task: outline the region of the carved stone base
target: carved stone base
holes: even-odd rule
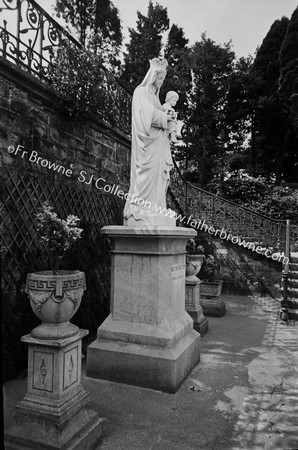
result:
[[[204,316],[202,308],[201,311],[191,311],[189,310],[187,311],[193,320],[194,324],[193,326],[194,330],[198,332],[202,336],[204,336],[207,332],[209,327],[209,323],[208,319]]]
[[[193,330],[193,322],[185,310],[185,248],[187,240],[195,234],[194,230],[180,227],[172,228],[137,228],[111,226],[102,228],[102,232],[108,235],[111,242],[112,270],[111,295],[111,313],[98,329],[97,338],[88,348],[87,361],[87,376],[141,386],[168,392],[175,392],[190,372],[200,362],[200,334]]]
[[[208,319],[204,316],[202,307],[200,303],[200,286],[201,282],[198,278],[188,277],[186,279],[186,289],[185,304],[185,308],[188,313],[192,318],[194,322],[194,329],[198,332],[203,336],[208,330]]]
[[[78,450],[95,448],[96,444],[100,439],[102,432],[102,423],[103,419],[98,418],[97,413],[91,409],[84,408],[72,415],[67,421],[62,423],[54,422],[44,419],[43,414],[38,417],[32,416],[26,411],[22,414],[16,415],[16,423],[5,433],[4,440],[5,450]]]
[[[200,300],[201,305],[203,309],[203,312],[205,316],[216,317],[221,317],[225,315],[226,307],[224,301],[219,297],[201,297]]]
[[[27,391],[23,399],[16,407],[15,423],[6,432],[4,438],[6,450],[34,449],[39,450],[57,449],[62,450],[74,449],[78,450],[92,448],[100,438],[102,430],[102,419],[98,417],[97,413],[86,407],[89,395],[83,388],[81,384],[81,346],[82,338],[89,332],[81,329],[76,336],[67,339],[47,340],[36,339],[29,335],[23,336],[22,341],[29,345],[28,351],[29,355]]]

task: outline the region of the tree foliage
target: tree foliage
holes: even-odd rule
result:
[[[218,194],[223,197],[228,199],[240,205],[247,207],[267,216],[277,219],[282,219],[289,218],[298,224],[298,192],[286,186],[276,186],[275,181],[267,179],[261,176],[253,177],[242,171],[237,173],[233,173],[218,186]]]
[[[115,120],[116,115],[115,110],[115,100],[112,94],[117,95],[117,92],[108,88],[115,83],[115,79],[112,73],[105,68],[105,64],[108,53],[104,51],[102,54],[95,54],[93,47],[79,48],[72,44],[60,47],[51,67],[48,76],[52,87],[58,95],[59,101],[59,107],[70,116],[82,119],[88,119],[96,117],[108,122],[116,125]]]
[[[277,182],[281,182],[282,170],[281,171],[284,148],[283,141],[285,125],[279,98],[277,91],[280,70],[279,63],[279,56],[280,50],[287,28],[289,20],[285,17],[274,22],[264,39],[256,55],[250,74],[250,92],[251,104],[253,108],[253,128],[251,136],[252,160],[251,165],[253,174],[258,174],[270,176],[270,174],[275,174]]]
[[[273,23],[257,52],[253,63],[246,66],[242,64],[242,70],[238,71],[237,64],[231,78],[229,96],[228,123],[230,130],[237,139],[237,144],[232,151],[231,162],[238,164],[238,169],[246,167],[253,176],[262,175],[268,178],[273,176],[278,184],[284,181],[295,181],[295,169],[297,173],[297,150],[295,155],[295,148],[297,142],[293,132],[296,116],[296,125],[298,121],[298,117],[293,112],[294,108],[290,103],[290,92],[286,95],[282,91],[281,87],[282,77],[282,61],[288,58],[288,62],[283,64],[289,68],[298,66],[290,62],[295,60],[296,56],[295,52],[288,52],[282,57],[292,25],[288,18],[284,17]],[[290,50],[295,39],[295,31],[288,41]],[[294,70],[290,70],[291,76],[295,80]]]
[[[168,91],[176,91],[180,97],[175,107],[175,108],[178,113],[178,120],[182,120],[186,124],[189,116],[189,93],[192,87],[192,81],[190,57],[190,49],[188,46],[188,40],[185,36],[183,29],[174,24],[170,27],[164,52],[165,57],[168,61],[168,66],[167,75],[161,89],[161,101],[163,102]],[[184,146],[176,148],[175,157],[176,161],[184,161],[187,157],[187,150]],[[182,131],[183,135],[186,129],[184,125]]]
[[[297,148],[298,144],[298,7],[290,19],[284,17],[274,22],[257,51],[255,57],[235,59],[235,55],[231,48],[231,42],[219,45],[202,33],[201,39],[190,46],[182,28],[175,24],[170,24],[167,9],[150,0],[146,16],[137,11],[136,29],[129,28],[130,38],[119,77],[131,91],[142,81],[149,67],[149,60],[163,54],[169,61],[167,76],[161,90],[160,102],[164,102],[166,91],[173,90],[179,94],[179,100],[176,106],[178,117],[184,121],[184,147],[175,149],[177,159],[186,170],[187,178],[203,187],[216,189],[220,180],[224,180],[228,172],[246,170],[253,176],[261,175],[278,183],[285,181],[292,182],[297,178],[298,158]],[[79,108],[83,108],[89,113],[103,94],[99,87],[103,71],[96,75],[97,68],[102,64],[115,70],[117,63],[117,50],[122,37],[118,12],[110,0],[98,1],[57,0],[57,11],[81,33],[81,42],[90,41],[93,35],[93,46],[85,56],[76,54],[60,55],[61,68],[58,63],[56,67],[59,74],[54,81],[66,99],[70,95]],[[114,108],[105,92],[104,101],[108,106],[106,113]],[[90,51],[100,57],[96,61],[92,59]],[[164,49],[163,44],[167,30],[168,34]],[[67,61],[72,62],[67,70]],[[111,46],[112,40],[117,45]]]
[[[275,94],[278,88],[278,83],[280,71],[280,64],[279,57],[282,44],[286,34],[289,22],[288,18],[284,17],[280,20],[277,20],[273,23],[258,50],[256,56],[251,72],[251,76],[254,83],[254,89],[256,96],[271,95]]]
[[[190,59],[190,51],[187,45],[189,40],[185,38],[184,30],[173,23],[169,31],[165,48],[165,57],[168,61],[168,66],[167,75],[161,89],[161,100],[164,101],[166,93],[169,91],[175,91],[179,94],[179,99],[175,108],[178,112],[178,119],[185,121],[188,116],[188,95],[191,89],[192,81]]]
[[[227,98],[229,82],[233,67],[233,61],[235,56],[230,47],[230,43],[222,45],[219,45],[202,33],[201,41],[195,43],[190,50],[190,56],[193,86],[189,94],[189,109],[190,113],[188,121],[187,120],[190,165],[192,164],[197,173],[197,178],[201,186],[205,186],[211,181],[215,174],[219,172],[221,167],[225,144],[227,139],[225,124],[226,118]]]
[[[284,162],[284,170],[287,177],[290,181],[297,181],[298,177],[297,173],[298,171],[298,90],[298,6],[293,13],[288,26],[287,31],[280,50],[280,69],[279,88],[278,92],[282,102],[283,110],[287,111],[287,116],[290,120],[287,124],[286,137],[286,142]]]
[[[295,93],[298,93],[298,6],[293,13],[288,25],[280,50],[279,60],[280,62],[279,93],[289,98]]]
[[[113,4],[111,0],[56,0],[55,10],[57,13],[58,17],[62,17],[65,21],[75,29],[79,36],[79,40],[82,45],[85,46],[89,39],[93,39],[97,36],[99,48],[103,40],[104,41],[108,41],[119,49],[122,43],[122,30],[118,10]]]
[[[252,63],[252,57],[250,56],[247,58],[241,58],[233,63],[233,70],[229,80],[229,85],[227,97],[226,120],[226,125],[229,136],[227,144],[227,154],[226,161],[228,170],[237,170],[245,168],[249,165],[251,166],[250,161],[248,148],[247,137],[251,131],[253,120],[254,106],[250,98],[251,87],[249,74]]]
[[[141,82],[149,68],[149,60],[160,55],[162,47],[162,37],[164,32],[168,30],[169,26],[169,21],[167,12],[167,8],[162,7],[158,3],[154,6],[151,0],[149,2],[147,17],[138,11],[137,29],[129,28],[130,38],[130,42],[126,45],[127,49],[127,52],[124,57],[124,69],[121,78],[124,83],[131,88],[135,88]]]
[[[250,75],[252,88],[250,97],[255,105],[255,132],[252,146],[255,150],[255,172],[267,176],[274,175],[278,184],[283,180],[294,181],[295,176],[293,169],[298,163],[298,159],[294,149],[298,143],[293,134],[293,127],[290,109],[290,97],[293,90],[293,85],[295,78],[295,72],[292,68],[297,66],[297,52],[293,51],[293,44],[298,46],[297,33],[293,32],[292,21],[284,17],[282,19],[274,22],[266,36],[257,54]],[[292,79],[292,83],[286,83],[287,88],[281,88],[288,76]],[[297,19],[293,13],[297,26]]]

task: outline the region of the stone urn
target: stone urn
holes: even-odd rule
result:
[[[51,339],[68,338],[79,333],[79,328],[75,325],[69,322],[78,309],[84,292],[86,288],[85,273],[78,271],[67,271],[61,270],[55,274],[51,271],[46,271],[30,273],[27,276],[25,291],[29,296],[31,306],[35,314],[42,322],[42,324],[33,329],[31,334],[34,338],[43,339]]]
[[[194,280],[192,281],[198,280],[196,276],[199,272],[202,266],[204,259],[204,255],[200,254],[187,254],[186,257],[186,276],[187,280]]]

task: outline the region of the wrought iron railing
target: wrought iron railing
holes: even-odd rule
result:
[[[52,64],[57,50],[60,46],[69,43],[81,48],[80,43],[75,39],[56,21],[33,0],[0,0],[0,55],[46,83],[48,79],[49,68]],[[102,66],[102,75],[101,80],[104,100],[97,111],[100,117],[112,126],[122,131],[129,136],[131,132],[131,94],[123,84]]]
[[[177,164],[174,161],[174,169],[171,178],[171,189],[182,210],[186,217],[192,218],[187,222],[194,225],[194,228],[206,230],[211,227],[218,231],[218,237],[221,232],[231,235],[230,240],[233,238],[236,240],[254,244],[253,246],[245,248],[255,249],[257,245],[263,248],[278,252],[284,252],[286,243],[286,220],[279,220],[271,218],[246,208],[198,187],[185,180]],[[298,244],[298,225],[291,225],[290,232],[290,247]]]
[[[59,47],[63,41],[71,42],[76,45],[80,46],[79,42],[75,39],[57,22],[33,0],[0,0],[0,12],[3,17],[3,23],[0,24],[0,33],[1,55],[25,70],[43,79],[47,78],[48,67],[52,60],[55,48]]]

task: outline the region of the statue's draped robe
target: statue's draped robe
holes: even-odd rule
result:
[[[131,174],[129,195],[124,210],[124,218],[127,219],[132,216],[137,220],[141,220],[144,216],[159,213],[166,207],[166,194],[170,178],[170,171],[173,165],[168,136],[168,128],[167,114],[163,110],[157,95],[151,93],[146,86],[141,85],[135,89],[132,104],[132,123]]]

